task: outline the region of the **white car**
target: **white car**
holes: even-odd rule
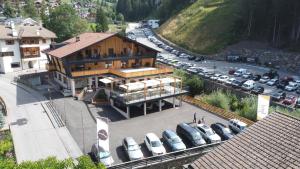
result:
[[[235,78],[231,78],[226,81],[225,82],[226,85],[231,85],[233,81],[237,80]]]
[[[139,160],[144,158],[143,154],[140,147],[132,137],[127,137],[123,139],[122,144],[125,151],[130,161],[131,160]]]
[[[248,91],[254,88],[256,85],[255,81],[251,80],[246,81],[244,84],[243,84],[241,88],[246,91]]]
[[[96,162],[101,162],[103,164],[108,167],[112,165],[114,162],[114,161],[110,153],[111,152],[104,151],[100,151],[101,148],[99,148],[98,144],[94,144],[92,147],[92,153],[96,159],[98,161]]]
[[[277,80],[279,79],[272,79],[266,83],[267,85],[272,86],[276,85],[279,81]]]
[[[221,75],[222,74],[215,74],[211,77],[209,78],[212,80],[218,80]]]
[[[293,91],[297,90],[298,86],[298,84],[294,82],[290,82],[288,86],[285,87],[285,90],[288,91]]]
[[[217,135],[213,129],[208,126],[204,124],[200,123],[202,124],[197,124],[197,128],[202,136],[205,140],[208,143],[212,143],[221,142],[221,138],[218,134]]]
[[[239,133],[246,129],[247,125],[246,123],[239,121],[241,120],[235,119],[231,119],[230,118],[229,123],[228,125],[231,130],[236,133]]]
[[[153,133],[150,133],[146,134],[146,135],[144,139],[145,144],[147,148],[151,153],[153,156],[162,155],[166,153],[166,151],[162,143],[158,137],[159,136],[157,136]]]
[[[218,81],[222,83],[225,83],[228,79],[229,81],[229,77],[225,75],[223,75],[219,77]]]
[[[266,83],[271,79],[267,76],[264,76],[258,81],[261,83]]]

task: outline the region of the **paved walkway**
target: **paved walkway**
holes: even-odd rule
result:
[[[8,110],[8,121],[10,122],[10,126],[13,139],[16,157],[18,163],[25,161],[35,161],[40,159],[44,159],[50,156],[53,156],[59,159],[76,158],[82,155],[82,153],[67,129],[65,127],[56,129],[52,125],[46,113],[41,105],[41,103],[46,99],[38,93],[25,86],[21,87],[11,83],[13,75],[4,75],[0,75],[0,94],[6,103]]]

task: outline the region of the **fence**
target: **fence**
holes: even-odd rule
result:
[[[225,142],[221,142],[217,143],[209,144],[192,148],[180,151],[169,153],[163,155],[152,157],[147,158],[140,160],[132,161],[120,164],[114,165],[110,167],[107,168],[110,169],[135,169],[148,167],[160,164],[182,159],[187,158],[198,155],[204,154],[210,151],[220,144],[224,143]]]

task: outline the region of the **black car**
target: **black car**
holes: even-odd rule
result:
[[[233,137],[233,134],[229,128],[227,128],[224,124],[220,123],[215,123],[211,125],[211,128],[221,137],[222,141],[227,140]]]
[[[254,87],[251,91],[251,93],[259,95],[257,94],[260,94],[264,93],[264,87],[260,86],[258,86]]]
[[[300,98],[298,98],[295,105],[295,108],[300,108]]]
[[[198,57],[195,59],[195,62],[199,62],[204,60],[204,57],[202,56]]]
[[[182,138],[187,144],[193,146],[191,147],[198,146],[206,144],[205,140],[204,139],[201,135],[196,129],[185,123],[179,123],[176,128],[176,132],[180,138]]]
[[[278,89],[284,90],[285,88],[289,83],[288,81],[283,80],[279,82],[276,86]]]
[[[286,95],[286,93],[282,91],[279,91],[271,94],[271,98],[273,101],[277,101],[277,102],[282,100],[285,99]]]
[[[233,80],[231,84],[234,88],[240,88],[242,81],[238,80]]]
[[[261,75],[255,74],[257,75],[253,75],[251,79],[255,81],[259,81],[261,77]]]
[[[194,56],[190,56],[189,55],[188,60],[195,60],[197,58]]]

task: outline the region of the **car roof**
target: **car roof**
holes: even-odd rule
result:
[[[173,131],[168,129],[164,131],[167,135],[171,138],[177,137],[177,134]]]
[[[222,123],[214,123],[214,125],[217,125],[222,127],[226,127],[227,126]]]
[[[147,133],[146,136],[151,140],[160,140],[157,135],[156,135],[153,133]]]
[[[130,145],[136,145],[137,144],[135,140],[131,137],[126,137],[125,139],[129,146]]]
[[[185,123],[180,123],[179,126],[180,126],[184,129],[189,132],[194,132],[196,131],[199,132],[191,126]]]
[[[241,126],[247,126],[247,124],[237,119],[230,119],[229,121],[235,122],[236,123]]]

